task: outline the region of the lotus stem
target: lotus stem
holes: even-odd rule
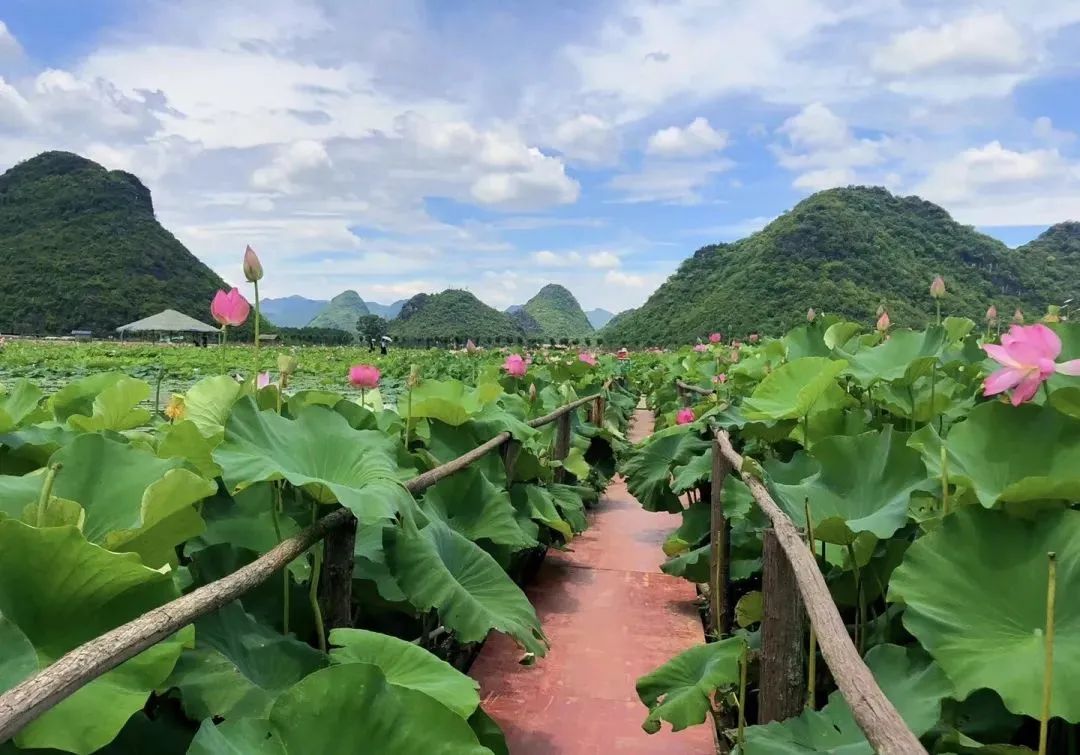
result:
[[[222,374],[228,374],[227,363],[226,349],[227,339],[227,327],[229,326],[223,324],[221,327],[221,337],[220,341],[221,353],[221,366]]]
[[[749,645],[745,641],[743,644],[743,653],[740,660],[740,680],[738,706],[738,716],[737,743],[740,749],[743,749],[745,724],[746,718],[745,713],[748,670],[748,663]]]
[[[156,382],[155,405],[154,416],[157,417],[160,411],[160,397],[161,385],[166,371],[164,366],[161,366],[159,370],[158,377]]]
[[[271,509],[273,525],[278,544],[283,541],[279,517],[282,506],[281,481],[273,482],[274,498]],[[282,570],[283,604],[283,634],[288,636],[290,621],[290,580],[288,568]]]
[[[865,643],[866,623],[866,609],[862,579],[861,570],[858,564],[855,551],[852,543],[847,543],[847,550],[851,560],[855,576],[858,607],[854,641],[858,647],[860,655],[863,653]]]
[[[313,547],[313,566],[309,586],[309,601],[312,609],[318,640],[318,647],[321,652],[326,653],[326,639],[324,622],[318,599],[318,587],[321,571],[323,556],[323,542],[321,541]],[[317,519],[317,504],[313,502],[312,507],[312,522]]]
[[[254,340],[255,350],[255,370],[256,382],[261,369],[260,338],[260,301],[258,280],[253,281],[255,298]]]
[[[1044,640],[1045,644],[1045,664],[1038,755],[1046,755],[1047,751],[1049,722],[1051,715],[1052,686],[1053,674],[1053,652],[1055,621],[1056,579],[1056,552],[1047,552],[1048,566],[1047,609]]]
[[[935,299],[936,306],[937,320],[937,325],[940,326],[942,322],[941,318],[941,314],[940,299]]]
[[[943,438],[940,452],[941,474],[943,517],[948,515],[950,511],[949,489],[948,476],[948,465],[947,448]]]
[[[39,497],[37,505],[36,516],[37,527],[44,527],[46,523],[47,519],[48,504],[51,497],[51,493],[56,476],[62,466],[60,463],[53,463],[46,471]]]
[[[808,668],[808,681],[806,707],[811,710],[815,709],[816,664],[817,646],[816,632],[812,623],[809,627]],[[805,498],[804,507],[806,522],[808,546],[812,556],[814,556],[814,545],[815,541],[809,499]]]

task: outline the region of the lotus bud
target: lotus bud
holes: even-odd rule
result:
[[[183,419],[186,413],[185,397],[178,394],[173,394],[163,410],[166,417],[172,422]]]
[[[1013,318],[1013,322],[1017,324],[1023,324],[1025,320],[1024,319],[1024,315],[1021,309],[1017,308],[1014,313]]]
[[[816,317],[816,313],[813,307],[812,307],[807,310],[806,318],[808,322],[813,322]]]
[[[472,339],[468,339],[466,343],[465,348],[466,352],[470,354],[475,354],[477,351],[477,347],[475,343]]]
[[[891,324],[891,321],[887,312],[888,311],[883,311],[877,321],[876,326],[877,331],[883,333],[887,331]]]
[[[529,399],[530,403],[534,403],[537,399],[538,393],[535,383],[531,383],[529,389]]]
[[[293,354],[279,354],[277,360],[278,371],[283,375],[288,376],[294,373],[298,365],[298,360]]]
[[[995,305],[992,305],[987,309],[985,317],[987,324],[992,325],[997,323],[998,317],[998,313]]]
[[[876,316],[879,317],[886,312],[884,304],[879,304],[876,311]]]
[[[411,364],[410,372],[406,381],[406,384],[409,389],[415,389],[420,383],[420,366],[417,364]]]
[[[243,270],[245,277],[248,282],[256,282],[262,279],[264,274],[263,268],[259,259],[250,245],[246,247],[243,260]]]
[[[942,277],[938,274],[933,280],[930,286],[930,296],[935,299],[941,299],[946,293],[945,283]]]
[[[757,343],[759,340],[759,334],[755,333],[751,333],[748,337],[748,341],[751,343]]]

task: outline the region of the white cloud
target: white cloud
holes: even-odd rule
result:
[[[331,168],[331,161],[324,144],[314,140],[300,140],[280,149],[270,165],[258,169],[252,174],[251,183],[257,189],[288,193],[296,190],[296,181],[317,180],[324,176],[324,171]]]
[[[797,188],[812,191],[855,183],[858,179],[857,169],[878,165],[886,160],[890,141],[886,136],[878,139],[857,138],[844,120],[822,103],[817,102],[805,106],[800,112],[784,121],[776,131],[786,137],[787,145],[773,147],[781,167],[798,172],[792,184]]]
[[[621,260],[619,256],[612,252],[608,251],[600,251],[588,255],[587,260],[588,267],[599,269],[605,269],[618,268],[621,264]]]
[[[717,158],[708,161],[696,162],[648,162],[640,171],[616,175],[608,182],[608,187],[620,195],[618,201],[628,203],[656,202],[670,204],[697,204],[704,200],[703,191],[717,174],[730,170],[735,163],[727,158]]]
[[[647,147],[648,153],[664,157],[696,157],[725,149],[728,143],[728,133],[715,130],[706,118],[698,117],[685,127],[673,126],[659,130],[650,137]]]
[[[547,249],[533,253],[532,258],[537,265],[547,268],[570,268],[585,267],[593,269],[611,269],[618,268],[621,264],[621,258],[611,251],[585,252],[572,251],[564,252],[554,252]]]
[[[628,273],[616,270],[611,270],[605,274],[604,279],[606,283],[616,286],[627,288],[643,288],[650,284],[646,276]]]
[[[592,114],[582,114],[564,121],[557,126],[551,145],[569,159],[587,164],[606,165],[615,162],[618,158],[620,147],[620,141],[618,133],[612,124]]]
[[[0,19],[0,63],[7,59],[14,59],[22,54],[21,46],[4,22]]]
[[[997,140],[980,147],[968,149],[933,168],[916,190],[919,195],[937,202],[954,203],[968,202],[985,192],[1013,190],[1018,186],[1036,187],[1046,181],[1056,179],[1080,180],[1076,167],[1069,164],[1056,149],[1037,149],[1024,152],[1007,149]]]
[[[945,68],[973,71],[984,73],[1015,70],[1029,61],[1031,54],[1023,33],[1002,13],[985,13],[979,12],[936,26],[921,26],[896,35],[881,49],[873,55],[872,64],[876,70],[888,75],[905,75]]]
[[[571,267],[578,265],[582,262],[582,257],[578,252],[558,253],[547,250],[542,250],[533,254],[533,259],[539,266],[553,268]]]
[[[1040,116],[1033,121],[1032,128],[1032,132],[1035,137],[1045,142],[1061,145],[1073,142],[1076,138],[1076,134],[1070,131],[1056,128],[1054,124],[1050,118],[1046,116]]]

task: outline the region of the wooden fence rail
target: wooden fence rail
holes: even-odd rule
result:
[[[770,572],[766,581],[793,580],[822,654],[843,697],[847,701],[854,718],[875,751],[883,755],[926,755],[926,750],[879,687],[851,639],[814,556],[790,518],[776,504],[761,479],[742,471],[742,457],[736,452],[726,431],[715,427],[710,536],[710,614],[714,630],[723,636],[729,630],[731,611],[728,578],[730,524],[723,515],[723,480],[731,470],[736,470],[773,526],[765,535],[773,563],[764,565]],[[778,625],[768,633],[764,624],[769,621],[769,584],[762,583],[765,613],[762,630],[762,694],[768,697],[761,706],[763,721],[798,714],[797,702],[804,698],[805,676],[793,672],[806,651],[801,640],[801,626],[793,626],[792,614],[774,601]],[[676,380],[675,387],[681,402],[687,403],[691,395],[710,396],[716,391]],[[776,568],[776,550],[782,551],[789,569]],[[781,604],[790,603],[790,584],[779,590],[789,597],[779,596]],[[775,641],[765,648],[766,633],[771,634]],[[785,657],[768,657],[780,653]]]
[[[276,572],[340,528],[355,524],[355,519],[347,508],[334,511],[230,575],[205,585],[75,648],[48,666],[0,695],[0,744],[6,742],[28,724],[88,683],[196,620],[222,607],[268,579]],[[468,466],[486,454],[511,440],[510,432],[503,432],[463,455],[411,479],[403,484],[412,493],[418,493]],[[527,422],[534,429],[558,420],[557,438],[568,436],[570,428],[570,412],[593,402],[593,413],[604,398],[601,393],[572,401],[548,414]],[[327,604],[341,607],[341,596],[330,596]],[[559,460],[558,446],[552,458]]]

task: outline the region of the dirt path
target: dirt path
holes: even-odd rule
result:
[[[481,683],[484,709],[504,728],[512,755],[634,755],[652,753],[671,755],[711,755],[715,750],[711,726],[699,726],[674,734],[668,728],[650,737],[640,729],[647,711],[635,694],[635,680],[683,650],[703,641],[702,628],[693,602],[697,593],[689,582],[660,573],[663,539],[679,522],[678,516],[645,512],[617,477],[591,516],[590,528],[571,544],[572,552],[550,551],[534,584],[528,590],[553,649],[532,667],[518,665],[522,653],[507,636],[492,634],[469,673]],[[638,409],[630,435],[635,442],[652,432],[652,415]]]

